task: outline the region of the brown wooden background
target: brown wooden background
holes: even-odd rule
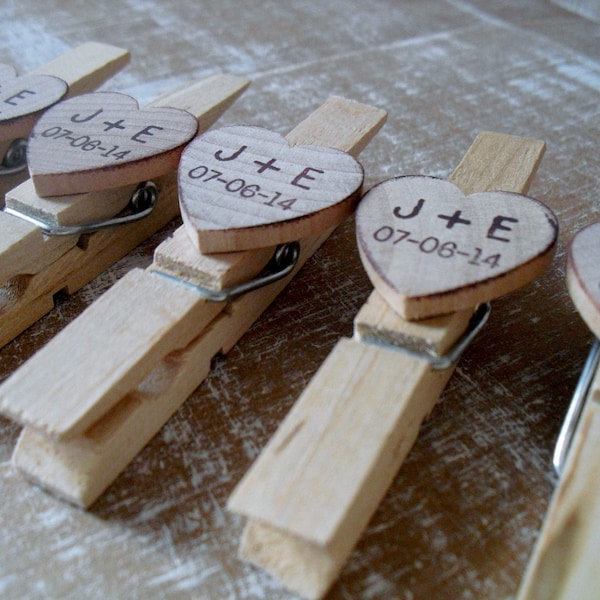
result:
[[[553,208],[561,224],[561,245],[550,273],[524,290],[494,303],[490,323],[465,355],[409,457],[329,596],[333,599],[510,598],[516,590],[556,482],[551,467],[551,450],[592,337],[569,301],[564,282],[565,244],[580,227],[599,218],[600,26],[542,0],[304,1],[204,2],[144,0],[90,2],[18,0],[0,4],[0,58],[25,73],[81,42],[96,40],[131,48],[132,64],[104,87],[132,93],[144,104],[162,92],[221,70],[251,77],[253,85],[219,124],[243,123],[266,126],[284,134],[333,93],[388,109],[388,123],[362,156],[369,186],[393,175],[421,173],[447,177],[481,129],[546,139],[549,148],[530,192]],[[353,317],[371,290],[356,253],[352,221],[341,227],[227,357],[218,357],[211,375],[88,513],[72,508],[19,479],[9,463],[19,427],[0,418],[0,596],[7,598],[253,598],[284,599],[293,597],[263,573],[238,561],[235,553],[243,521],[225,511],[226,498],[339,337],[351,334]],[[72,297],[57,298],[57,309],[0,351],[0,378],[5,378],[130,268],[149,264],[154,247],[179,223],[174,223]]]

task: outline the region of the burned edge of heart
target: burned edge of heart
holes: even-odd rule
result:
[[[589,287],[583,277],[574,256],[576,253],[575,246],[581,239],[584,234],[592,228],[596,227],[600,227],[600,222],[595,222],[585,226],[580,230],[569,243],[567,247],[567,264],[566,268],[567,278],[567,283],[570,289],[569,280],[574,278],[581,293],[585,294],[586,298],[596,309],[600,314],[600,267],[598,271],[598,283],[597,281],[598,290],[597,294],[590,293]],[[572,297],[573,295],[573,290],[569,289]]]
[[[435,293],[421,295],[409,296],[401,293],[384,273],[376,266],[368,247],[362,241],[362,236],[358,235],[358,246],[362,261],[376,289],[380,288],[374,280],[379,279],[386,288],[378,290],[394,309],[400,304],[405,306],[409,303],[415,307],[421,304],[431,306],[438,304],[445,307],[437,314],[429,310],[423,316],[419,316],[419,310],[399,310],[401,315],[410,320],[445,314],[466,308],[465,302],[447,301],[461,294],[470,298],[476,295],[477,290],[488,290],[484,297],[476,299],[470,306],[497,298],[512,292],[526,285],[542,274],[552,262],[556,250],[559,231],[558,219],[547,205],[533,197],[503,190],[489,190],[489,191],[466,195],[465,198],[478,194],[488,193],[517,195],[535,203],[542,209],[553,234],[546,245],[533,256],[500,275],[492,276]],[[508,278],[514,278],[517,272],[521,275],[519,282],[508,286],[500,285]],[[503,291],[494,291],[490,288],[499,288]]]

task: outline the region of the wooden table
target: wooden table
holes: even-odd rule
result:
[[[221,70],[250,77],[253,85],[219,123],[251,123],[285,133],[333,93],[388,109],[389,121],[362,156],[369,186],[392,175],[421,173],[447,177],[480,130],[493,130],[547,140],[548,149],[530,193],[552,207],[561,222],[561,242],[553,267],[541,280],[493,305],[491,320],[466,354],[408,458],[330,595],[334,598],[510,598],[516,590],[556,482],[550,461],[553,445],[592,337],[569,300],[564,281],[564,246],[582,226],[598,219],[598,142],[600,131],[600,26],[541,0],[378,2],[204,2],[45,2],[43,13],[32,0],[0,5],[0,58],[25,73],[81,42],[95,40],[131,48],[132,64],[103,87],[131,93],[143,103],[172,88]],[[13,423],[0,418],[1,547],[0,594],[6,598],[292,598],[274,580],[235,558],[243,522],[224,510],[227,497],[340,336],[352,334],[352,319],[371,291],[355,247],[353,221],[345,222],[227,357],[218,357],[210,376],[88,513],[75,509],[21,480],[9,463],[19,430]],[[0,351],[0,379],[10,374],[130,268],[149,265],[154,247],[177,227],[178,221],[158,234],[72,297],[58,297],[56,309]]]

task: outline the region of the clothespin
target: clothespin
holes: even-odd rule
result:
[[[571,242],[568,249],[566,282],[572,301],[595,337],[556,444],[553,461],[556,472],[560,477],[539,537],[529,562],[517,597],[521,600],[543,598],[564,599],[597,597],[600,586],[598,571],[598,560],[600,556],[600,479],[597,466],[600,449],[600,372],[598,368],[600,353],[600,268],[598,261],[600,250],[600,223],[594,223],[582,229]]]
[[[363,179],[362,168],[355,158],[385,122],[386,112],[357,102],[332,97],[284,138],[264,129],[234,126],[197,137],[184,151],[179,168],[180,201],[186,223],[157,248],[153,264],[146,271],[134,268],[0,386],[0,410],[25,425],[12,461],[26,476],[71,502],[84,507],[91,505],[209,373],[212,357],[230,349],[358,201]],[[202,255],[197,249],[206,239],[220,249],[235,247],[237,251]],[[212,234],[221,227],[225,236]],[[258,248],[263,243],[280,245]]]
[[[357,236],[361,257],[375,289],[355,319],[355,338],[340,340],[230,498],[228,508],[248,519],[240,546],[240,557],[272,573],[288,588],[308,598],[321,598],[332,585],[417,437],[421,422],[430,413],[453,371],[460,354],[488,316],[488,301],[524,284],[543,271],[553,257],[558,225],[550,210],[537,201],[513,192],[525,193],[543,155],[544,142],[493,133],[481,133],[448,181],[426,177],[401,177],[383,182],[370,190],[361,201],[356,216]]]
[[[78,96],[53,106],[38,121],[29,142],[28,153],[32,178],[7,193],[5,209],[0,215],[0,346],[5,344],[54,307],[54,294],[62,290],[73,293],[179,214],[176,187],[177,164],[183,148],[197,132],[207,130],[249,85],[247,79],[228,75],[216,75],[160,99],[141,110],[134,99],[124,94],[101,92]]]
[[[0,158],[0,199],[0,209],[4,204],[4,193],[26,179],[27,174],[26,147],[28,137],[34,125],[44,111],[61,100],[94,90],[120,70],[129,62],[129,51],[114,46],[93,42],[89,42],[74,48],[48,63],[23,76],[17,76],[16,70],[10,65],[0,64]]]

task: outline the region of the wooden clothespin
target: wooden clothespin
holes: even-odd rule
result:
[[[34,125],[44,111],[61,100],[94,90],[120,70],[129,62],[129,51],[114,46],[93,42],[89,42],[74,48],[50,62],[23,76],[17,76],[16,70],[11,66],[0,63],[0,156],[4,158],[0,159],[0,209],[3,205],[5,193],[26,179],[26,145],[27,139]]]
[[[558,438],[553,459],[554,466],[560,478],[518,594],[519,600],[550,599],[597,598],[600,588],[600,576],[598,572],[598,561],[600,557],[600,478],[597,465],[600,452],[600,372],[598,368],[600,360],[600,251],[600,223],[594,223],[581,230],[569,244],[567,263],[567,286],[574,304],[595,338]]]
[[[249,85],[247,79],[228,75],[216,75],[160,99],[142,110],[134,99],[123,94],[100,92],[78,96],[53,106],[38,121],[29,142],[29,159],[32,178],[7,193],[5,210],[0,213],[0,346],[5,344],[54,307],[54,294],[62,290],[73,293],[179,214],[176,181],[177,165],[183,148],[198,131],[206,131]]]
[[[178,170],[185,224],[156,249],[154,262],[147,270],[133,269],[0,386],[0,410],[25,425],[12,460],[25,475],[76,505],[89,506],[116,477],[209,373],[212,357],[230,349],[357,202],[364,174],[355,158],[385,122],[386,112],[357,102],[332,97],[284,138],[260,128],[229,127],[199,137],[185,150]],[[198,252],[202,230],[208,231],[208,244],[220,243],[213,230],[226,226],[225,243],[237,248],[284,243],[275,251],[274,246],[208,255]],[[216,290],[199,289],[198,285],[213,285]],[[287,242],[302,234],[299,244]],[[213,203],[214,209],[206,211],[205,202]],[[231,202],[233,212],[221,203]]]
[[[486,315],[485,305],[474,311],[473,307],[526,283],[542,271],[552,259],[558,225],[551,211],[535,200],[511,192],[525,192],[542,156],[544,142],[493,133],[480,134],[448,182],[426,177],[400,177],[375,186],[365,195],[357,211],[357,238],[363,262],[376,289],[355,319],[355,339],[341,339],[229,500],[228,509],[248,518],[240,549],[241,557],[271,572],[287,587],[307,598],[321,598],[332,585],[417,437],[421,422],[429,414],[453,371],[460,353]]]

